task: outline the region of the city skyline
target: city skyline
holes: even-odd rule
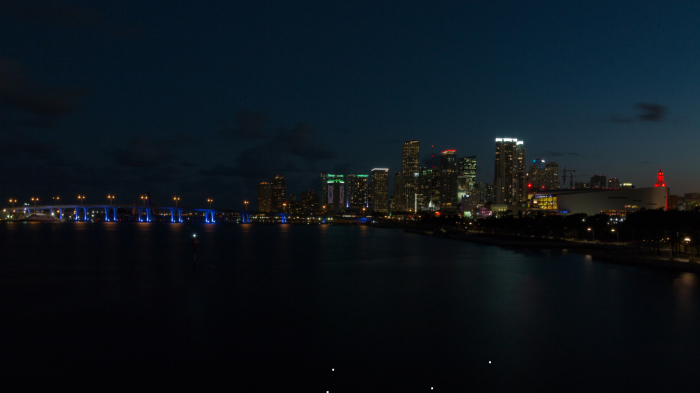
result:
[[[0,57],[0,132],[7,147],[1,160],[3,197],[115,193],[120,197],[149,191],[158,196],[181,195],[186,201],[208,197],[236,207],[256,196],[258,184],[279,173],[286,178],[295,195],[315,184],[319,173],[366,173],[375,166],[400,172],[398,144],[410,139],[423,141],[420,163],[429,157],[427,146],[457,150],[458,156],[490,157],[493,138],[511,135],[527,141],[529,156],[556,162],[582,176],[600,174],[643,186],[649,183],[647,174],[662,166],[674,193],[683,194],[700,190],[699,161],[691,147],[698,142],[697,89],[696,21],[700,6],[692,3],[652,4],[633,8],[607,2],[542,6],[512,2],[405,7],[399,2],[374,5],[369,15],[361,4],[327,5],[303,3],[229,4],[215,12],[203,5],[164,8],[130,1],[64,2],[46,1],[6,1],[0,8],[5,51]],[[475,181],[492,183],[493,168],[483,164]]]

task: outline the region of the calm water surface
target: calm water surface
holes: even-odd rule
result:
[[[119,223],[7,223],[0,225],[0,284],[3,384],[14,391],[61,386],[77,389],[144,387],[194,389],[215,387],[230,391],[394,392],[523,391],[533,389],[567,391],[695,391],[696,374],[700,366],[699,277],[590,261],[586,256],[558,251],[520,251],[403,233],[399,230],[350,227],[276,225],[182,225]],[[195,231],[200,241],[197,262],[194,266],[190,238]]]

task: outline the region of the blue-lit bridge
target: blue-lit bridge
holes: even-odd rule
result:
[[[183,213],[196,217],[203,217],[205,223],[215,223],[231,217],[240,216],[240,223],[250,223],[250,215],[256,213],[240,210],[162,206],[127,204],[58,204],[56,205],[20,206],[3,208],[5,212],[20,213],[26,215],[34,213],[42,213],[57,214],[59,219],[64,220],[64,216],[72,212],[72,221],[89,221],[88,211],[104,211],[104,221],[119,221],[119,210],[130,212],[126,214],[121,213],[121,217],[130,217],[139,222],[153,222],[156,216],[163,217],[163,222],[168,222],[167,215],[171,223],[183,223]],[[275,214],[280,217],[280,222],[287,223],[287,215],[282,213]]]

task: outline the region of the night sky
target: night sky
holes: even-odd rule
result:
[[[458,156],[478,155],[477,181],[493,182],[494,138],[511,137],[525,141],[529,161],[537,156],[577,171],[577,181],[588,181],[592,173],[613,176],[641,187],[652,186],[661,165],[672,194],[699,191],[697,146],[700,141],[700,2],[629,1],[531,2],[462,1],[458,2],[284,2],[256,1],[214,5],[115,1],[0,0],[0,135],[2,140],[0,198],[25,200],[55,196],[72,203],[78,194],[87,194],[86,203],[105,203],[107,193],[116,193],[118,203],[134,202],[146,190],[162,205],[179,195],[184,206],[204,206],[206,198],[214,198],[216,208],[243,208],[244,198],[256,205],[257,184],[279,174],[287,177],[288,194],[319,187],[319,172],[366,173],[376,166],[399,170],[402,141],[420,139],[422,161],[428,158],[432,144],[436,152],[456,148]]]

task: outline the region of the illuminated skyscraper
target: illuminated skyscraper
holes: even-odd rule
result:
[[[606,176],[602,175],[592,175],[591,178],[589,185],[589,188],[606,188],[607,185]]]
[[[457,163],[456,150],[446,150],[442,152],[440,159],[440,208],[453,209],[457,207],[457,185],[458,181],[457,170]]]
[[[369,207],[368,203],[369,195],[369,176],[365,174],[349,174],[347,177],[347,193],[346,208],[350,208],[356,210],[360,210],[364,207],[365,208]]]
[[[326,206],[326,211],[341,212],[345,210],[345,182],[344,175],[326,174],[322,176],[322,179],[325,175],[326,182],[325,190],[325,198],[320,202]]]
[[[395,211],[406,211],[406,205],[405,200],[403,197],[402,176],[401,172],[395,171],[394,178],[394,183],[393,204],[393,208],[392,212]]]
[[[261,182],[258,187],[258,211],[263,212],[272,212],[272,187],[270,183],[266,182]]]
[[[302,213],[305,214],[317,213],[320,209],[320,199],[318,194],[314,190],[310,190],[307,192],[302,192],[301,197]]]
[[[420,172],[419,161],[419,140],[405,141],[402,152],[401,183],[400,193],[401,191],[398,208],[403,207],[405,211],[415,211],[416,199]]]
[[[561,188],[561,185],[559,181],[558,168],[558,162],[550,162],[545,165],[544,183],[545,189],[553,190],[557,190]]]
[[[440,205],[440,199],[438,186],[439,184],[439,170],[428,167],[421,168],[419,192],[422,197],[422,205],[420,206],[420,210],[434,211],[439,209]]]
[[[271,181],[272,193],[272,210],[275,212],[284,212],[285,208],[284,205],[286,202],[286,181],[282,176],[278,175]]]
[[[476,183],[476,156],[459,158],[458,163],[458,167],[457,171],[458,175],[458,181],[457,188],[458,190],[457,201],[461,202],[462,197],[466,196],[473,190]]]
[[[496,152],[494,178],[494,193],[495,203],[500,204],[517,204],[527,199],[527,179],[525,169],[526,152],[522,141],[512,138],[496,138]]]
[[[371,184],[372,204],[371,209],[376,212],[387,213],[389,208],[388,203],[388,183],[389,177],[388,172],[388,168],[376,168],[371,170],[371,178],[372,176]]]
[[[608,188],[617,189],[621,188],[620,187],[620,184],[619,179],[615,177],[612,177],[608,179]]]

